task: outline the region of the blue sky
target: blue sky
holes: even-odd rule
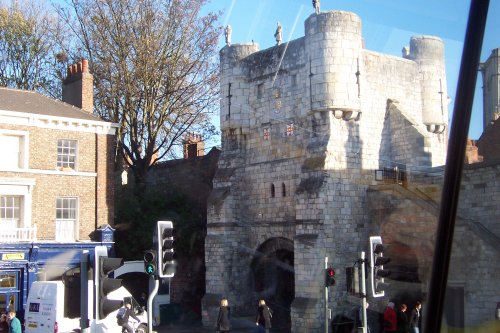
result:
[[[411,36],[424,34],[437,36],[444,41],[447,73],[448,91],[451,101],[449,108],[451,118],[456,87],[469,6],[469,1],[460,0],[321,0],[321,11],[340,10],[355,12],[361,18],[365,48],[387,54],[401,56],[401,48],[408,45]],[[274,34],[278,20],[283,27],[283,42],[304,36],[304,20],[314,12],[311,0],[212,0],[204,10],[211,11],[223,10],[220,25],[232,25],[232,43],[257,42],[262,50],[275,45]],[[491,0],[481,61],[485,61],[493,49],[500,47],[500,26],[498,22],[500,14],[500,0]],[[469,138],[478,139],[482,132],[482,122],[481,79],[479,73]],[[221,48],[226,44],[222,34],[219,43]]]

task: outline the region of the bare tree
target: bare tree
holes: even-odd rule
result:
[[[211,13],[201,17],[200,11],[206,0],[68,0],[68,7],[58,9],[60,14],[74,29],[74,33],[90,61],[95,83],[95,111],[102,117],[119,124],[117,147],[117,161],[120,166],[120,158],[131,167],[138,185],[142,184],[150,166],[173,152],[175,147],[187,131],[205,131],[213,127],[210,122],[211,115],[217,105],[218,95],[218,70],[216,59],[218,38],[223,29],[215,26],[219,16]]]
[[[66,56],[60,52],[59,42],[63,40],[62,36],[64,32],[60,25],[56,15],[52,15],[47,9],[44,2],[22,1],[11,1],[9,5],[4,2],[0,3],[0,86],[29,90],[35,90],[53,97],[59,97],[61,93],[61,76],[65,68]]]

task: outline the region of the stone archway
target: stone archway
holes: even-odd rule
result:
[[[295,296],[294,265],[294,256],[293,241],[283,238],[270,238],[262,243],[257,250],[251,263],[251,269],[254,279],[254,293],[257,298],[254,304],[257,304],[258,299],[264,299],[273,312],[272,324],[273,326],[273,332],[291,332],[291,304]]]
[[[416,302],[422,300],[423,295],[421,290],[422,278],[422,274],[417,255],[411,246],[395,241],[387,244],[387,250],[383,253],[387,256],[391,258],[391,262],[383,266],[392,273],[391,275],[386,279],[389,285],[387,296],[398,304],[404,303],[410,306]]]

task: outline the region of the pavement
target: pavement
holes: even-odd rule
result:
[[[216,333],[215,327],[202,326],[199,322],[191,325],[174,324],[159,326],[153,329],[158,333]],[[232,318],[231,322],[232,326],[230,332],[233,333],[255,333],[259,332],[254,322],[248,319],[238,318]]]

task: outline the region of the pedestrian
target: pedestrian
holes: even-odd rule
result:
[[[356,318],[357,321],[353,330],[353,332],[357,332],[358,331],[357,328],[363,326],[363,308],[361,305],[358,310],[358,312]],[[368,318],[367,320],[367,333],[371,333],[370,328],[368,324]],[[368,309],[369,305],[368,301],[367,303],[366,301],[366,309]]]
[[[228,333],[230,329],[230,308],[228,305],[228,300],[224,297],[220,302],[219,314],[218,315],[216,327],[217,332],[224,333]]]
[[[397,328],[397,324],[396,313],[394,309],[395,305],[391,300],[388,304],[384,313],[384,332],[396,332]]]
[[[146,310],[147,308],[147,303],[148,299],[146,293],[144,292],[142,292],[139,299],[139,303],[143,310]]]
[[[409,322],[410,333],[420,333],[419,328],[421,313],[420,315],[421,306],[421,302],[417,301],[414,308],[411,312]]]
[[[22,333],[21,326],[19,319],[16,316],[16,312],[14,311],[10,311],[8,312],[9,326],[9,333]]]
[[[7,316],[6,314],[2,312],[0,319],[0,333],[8,333],[9,331],[9,324],[7,321]]]
[[[400,333],[409,333],[409,326],[407,312],[406,314],[407,309],[407,305],[405,304],[401,304],[397,313],[397,332]]]
[[[137,321],[138,322],[140,322],[140,319],[136,316],[134,312],[131,308],[131,304],[129,300],[126,300],[123,307],[119,309],[117,316],[117,321],[118,325],[122,327],[122,333],[124,329],[125,330],[129,333],[133,333],[134,331],[132,327],[130,326],[129,321],[129,317],[131,317]]]
[[[260,301],[259,299],[259,305],[257,311],[256,321],[256,325],[259,326],[264,329],[266,333],[269,333],[272,326],[271,323],[272,316],[272,312],[268,306],[266,305],[265,300],[261,299]]]

